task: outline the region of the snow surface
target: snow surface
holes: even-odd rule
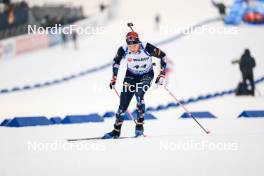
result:
[[[212,132],[208,135],[204,134],[193,120],[178,119],[183,112],[181,108],[152,113],[159,119],[146,122],[145,127],[147,138],[96,141],[87,141],[68,143],[65,139],[94,137],[99,136],[111,130],[115,119],[107,119],[104,123],[18,128],[0,128],[0,168],[2,176],[25,175],[132,175],[218,175],[263,176],[264,119],[236,118],[244,110],[264,110],[264,98],[257,93],[255,97],[236,97],[232,95],[188,105],[187,108],[192,111],[211,111],[218,119],[204,119],[199,121]],[[187,27],[203,20],[217,16],[217,12],[207,0],[197,1],[192,0],[178,1],[160,0],[153,2],[136,0],[132,1],[125,0],[120,2],[120,10],[118,18],[107,25],[103,34],[96,35],[81,39],[78,52],[70,46],[66,49],[60,46],[38,51],[0,62],[0,76],[1,88],[7,88],[55,79],[109,62],[113,57],[118,47],[123,44],[125,34],[128,30],[125,26],[128,21],[133,21],[142,39],[153,43],[174,35],[175,31],[165,32],[153,32],[153,17],[158,10],[162,15],[162,25],[171,29],[178,27]],[[169,79],[169,88],[180,98],[187,98],[236,87],[237,83],[241,78],[237,65],[231,65],[231,61],[239,57],[247,46],[251,49],[257,63],[257,67],[254,71],[256,78],[263,76],[264,60],[264,51],[262,45],[264,37],[263,27],[247,26],[240,26],[236,35],[193,34],[172,43],[160,46],[174,62],[174,67]],[[58,85],[33,90],[1,95],[0,100],[0,119],[24,116],[44,115],[49,117],[98,112],[102,114],[109,110],[116,110],[119,102],[114,93],[107,87],[111,76],[111,68],[98,72]],[[152,88],[145,96],[147,106],[155,106],[159,104],[165,104],[173,100],[163,88],[157,88],[154,84]],[[134,122],[125,122],[122,131],[122,136],[132,136],[134,132]],[[264,87],[262,83],[256,87],[260,93],[264,95]],[[29,146],[33,143],[38,144],[40,151],[35,151]],[[118,90],[124,74],[124,68],[119,74]],[[223,27],[222,22],[207,25],[211,27]],[[41,146],[49,144],[57,145],[57,148],[47,147],[45,151]],[[72,145],[72,149],[63,150],[59,147]],[[130,106],[131,111],[135,106],[135,101]],[[85,148],[79,150],[78,145]],[[214,148],[217,144],[221,148]],[[228,147],[223,149],[223,145]]]

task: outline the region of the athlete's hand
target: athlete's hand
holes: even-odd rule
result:
[[[165,78],[165,74],[164,73],[160,73],[157,78],[155,82],[156,84],[161,85],[165,85],[166,81]]]
[[[113,76],[109,86],[110,86],[110,89],[113,89],[115,86],[117,78],[116,76]]]

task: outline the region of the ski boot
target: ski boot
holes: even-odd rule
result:
[[[144,121],[144,117],[141,113],[140,115],[142,115],[137,119],[137,123],[135,129],[135,137],[145,136],[144,135],[144,126],[143,128]]]
[[[105,134],[102,138],[103,139],[116,139],[120,137],[120,131],[118,131],[114,130],[110,132]]]
[[[145,108],[144,101],[142,104],[142,101],[140,105],[140,103],[138,104],[137,105],[137,119],[135,131],[135,137],[145,136],[143,132],[144,132],[144,126],[143,128],[144,120],[144,116]]]
[[[116,115],[116,120],[115,122],[113,131],[110,132],[105,134],[102,138],[105,139],[116,139],[120,137],[121,128],[124,120],[124,115],[123,111],[119,110],[117,114]]]
[[[143,125],[136,125],[135,133],[135,137],[138,137],[143,136],[144,138],[144,130]]]

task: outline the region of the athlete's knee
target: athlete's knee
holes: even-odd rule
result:
[[[143,103],[144,101],[144,94],[139,92],[138,91],[135,95],[136,97],[137,103]]]
[[[142,90],[138,90],[140,91],[135,92],[135,95],[137,99],[137,102],[139,102],[139,101],[144,99],[145,92]]]
[[[137,108],[140,113],[144,114],[145,112],[145,102],[143,97],[137,96],[136,95],[137,103]]]
[[[145,94],[148,90],[150,88],[150,84],[147,82],[140,82],[142,83],[138,83],[137,87],[135,88],[137,88],[136,91],[137,92],[143,94]]]
[[[118,109],[117,114],[116,112],[116,116],[115,127],[120,126],[121,126],[124,120],[125,113],[126,112],[121,109]]]
[[[116,113],[116,117],[121,117],[125,115],[125,111],[127,110],[124,109],[119,107],[118,111]]]

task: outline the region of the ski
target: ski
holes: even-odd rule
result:
[[[146,135],[142,136],[138,136],[140,137],[132,136],[127,136],[121,137],[114,139],[105,139],[102,137],[97,137],[83,138],[71,139],[67,139],[68,142],[84,141],[97,140],[114,140],[123,139],[127,139],[131,138],[130,139],[134,138],[138,138],[147,137]]]

